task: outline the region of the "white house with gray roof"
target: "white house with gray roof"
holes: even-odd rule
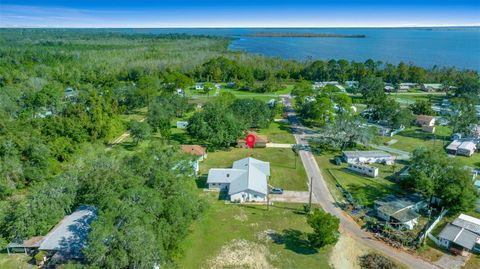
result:
[[[439,240],[441,245],[446,248],[453,252],[458,254],[465,255],[468,251],[473,252],[480,252],[480,219],[469,216],[469,215],[462,214],[457,218],[453,222],[446,225],[439,235]]]
[[[270,167],[269,163],[249,157],[234,162],[232,168],[214,168],[210,169],[208,174],[207,185],[209,189],[227,190],[232,202],[266,202],[268,191],[268,179],[270,175]]]

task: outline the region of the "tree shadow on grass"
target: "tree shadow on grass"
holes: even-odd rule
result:
[[[201,175],[203,176],[200,176],[195,179],[196,186],[199,190],[200,189],[206,188],[207,176],[205,175]]]
[[[285,131],[289,133],[289,134],[293,134],[292,128],[290,124],[290,123],[281,122],[277,122],[279,126],[278,125],[279,130]]]
[[[317,249],[311,246],[306,237],[306,234],[298,230],[294,229],[286,229],[279,233],[273,233],[269,234],[272,241],[276,244],[281,245],[285,245],[285,249],[287,249],[299,254],[308,255],[312,255],[318,253]]]
[[[134,142],[122,142],[120,145],[126,150],[131,151],[135,150],[137,148],[138,144]]]

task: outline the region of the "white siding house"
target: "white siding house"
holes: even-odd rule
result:
[[[232,168],[223,169],[213,168],[209,170],[207,181],[207,185],[209,189],[227,190],[230,197],[230,201],[242,203],[247,202],[267,202],[268,186],[268,179],[270,175],[270,166],[268,162],[264,162],[253,158],[248,157],[234,162]]]

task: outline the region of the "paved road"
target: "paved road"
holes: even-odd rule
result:
[[[312,183],[313,192],[315,199],[322,207],[326,211],[336,216],[340,219],[341,227],[341,232],[349,234],[354,239],[375,250],[379,251],[388,256],[411,268],[425,269],[440,268],[413,255],[398,249],[391,247],[384,243],[376,239],[369,233],[361,229],[356,222],[343,212],[336,204],[323,178],[317,163],[312,153],[304,150],[300,150],[299,154],[304,165],[308,177],[313,178]],[[287,110],[297,144],[308,145],[308,140],[304,139],[304,133],[305,127],[302,127],[296,116],[292,111],[290,100],[290,96],[283,96],[285,106]]]

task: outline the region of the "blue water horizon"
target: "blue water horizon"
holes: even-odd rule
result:
[[[240,51],[272,57],[302,61],[311,60],[318,60],[343,59],[362,62],[371,59],[385,63],[397,64],[401,62],[410,63],[427,68],[438,67],[455,67],[462,70],[467,69],[480,71],[480,27],[472,26],[470,27],[411,27],[389,28],[153,28],[117,29],[119,31],[131,33],[145,33],[156,34],[179,33],[194,35],[201,35],[220,36],[232,38],[229,49],[233,51]],[[319,33],[324,34],[353,35],[365,35],[365,38],[355,38],[333,37],[326,38],[308,37],[257,37],[248,35],[259,32]]]

